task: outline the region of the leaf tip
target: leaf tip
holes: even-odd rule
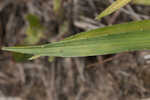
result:
[[[6,51],[15,51],[15,47],[2,47],[1,50]]]
[[[100,21],[102,17],[97,16],[95,19],[95,20],[99,20]]]
[[[31,57],[27,60],[33,60],[38,58],[42,56],[39,55],[35,55]]]
[[[6,51],[8,47],[2,47],[1,50]]]

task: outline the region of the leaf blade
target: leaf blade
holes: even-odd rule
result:
[[[107,8],[95,18],[98,20],[99,20],[104,17],[112,13],[118,9],[126,5],[130,2],[132,1],[130,0],[118,0],[114,2]]]
[[[18,52],[22,53],[26,53],[43,56],[53,56],[68,57],[72,57],[91,56],[107,54],[116,53],[124,51],[147,49],[150,49],[150,20],[144,20],[146,21],[141,21],[133,22],[126,24],[122,24],[114,25],[113,28],[111,27],[107,27],[99,29],[98,28],[98,33],[95,33],[94,33],[90,31],[90,35],[91,34],[96,34],[93,36],[88,36],[84,35],[89,33],[85,32],[79,35],[80,37],[77,36],[77,37],[68,38],[68,41],[67,39],[59,42],[55,42],[50,44],[37,46],[19,47],[4,47],[3,50]],[[101,35],[97,34],[99,33],[102,34],[104,35]],[[109,32],[106,35],[105,32]],[[121,31],[116,31],[119,29]],[[127,27],[128,25],[128,29]]]
[[[150,31],[142,31],[140,32],[130,32],[123,34],[115,34],[102,37],[98,37],[94,38],[77,40],[64,42],[53,43],[50,45],[46,47],[42,48],[37,47],[33,48],[32,47],[20,48],[8,48],[4,50],[19,52],[24,53],[29,53],[37,55],[48,56],[53,56],[68,57],[72,57],[89,56],[100,55],[114,53],[125,51],[133,50],[150,49]],[[141,36],[145,35],[144,36],[144,37]]]

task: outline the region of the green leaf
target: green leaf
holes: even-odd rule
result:
[[[42,27],[40,23],[40,19],[38,18],[39,17],[33,14],[27,14],[26,18],[29,23],[29,26],[33,28],[41,28]]]
[[[100,19],[103,18],[103,17],[108,15],[112,13],[118,9],[119,9],[124,6],[128,4],[128,3],[132,1],[130,0],[116,0],[116,1],[111,4],[113,5],[111,5],[101,13],[96,17],[96,19]]]
[[[62,0],[53,0],[53,2],[54,8],[53,8],[55,13],[59,13],[60,9],[61,11],[61,6]]]
[[[141,50],[150,49],[150,20],[144,20],[146,21],[129,22],[131,23],[121,24],[115,25],[90,31],[81,33],[78,35],[73,36],[66,39],[62,41],[58,42],[56,42],[44,45],[37,46],[17,47],[7,47],[1,48],[4,50],[17,52],[22,53],[32,54],[36,55],[45,56],[52,56],[67,57],[71,57],[90,56],[99,55],[116,53],[126,51]]]
[[[14,60],[17,62],[21,62],[28,61],[29,58],[33,56],[34,55],[26,54],[18,53],[14,52],[12,55]]]
[[[27,14],[26,19],[27,20],[29,25],[27,26],[26,33],[26,38],[24,39],[24,43],[25,45],[30,44],[34,44],[40,41],[40,40],[43,36],[43,32],[44,28],[40,23],[40,18],[39,20],[38,16],[31,14]],[[36,56],[32,57],[33,55],[24,54],[18,53],[13,53],[12,55],[15,61],[20,62],[28,60],[30,57],[30,59],[33,58],[31,59],[36,58],[34,57]]]
[[[41,38],[45,36],[43,34],[44,28],[40,23],[40,18],[39,20],[38,16],[32,14],[28,14],[26,17],[27,20],[29,24],[26,31],[26,35],[27,35],[24,41],[26,44],[34,44],[38,42],[38,40],[39,42]]]
[[[150,0],[132,0],[132,3],[145,5],[150,5]]]
[[[85,32],[82,32],[75,35],[69,37],[63,40],[63,41],[66,40],[64,41],[69,40],[80,39],[84,39],[103,36],[119,33],[123,33],[135,31],[148,30],[150,28],[149,24],[150,26],[150,20],[144,20],[142,21],[136,21],[122,24],[118,24],[114,25],[101,28],[99,28]]]

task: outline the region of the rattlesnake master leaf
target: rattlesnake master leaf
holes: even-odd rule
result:
[[[126,51],[141,50],[150,49],[150,20],[144,20],[146,21],[129,22],[131,23],[121,24],[115,25],[103,28],[101,28],[93,30],[86,32],[81,33],[78,35],[72,36],[62,41],[58,42],[56,42],[44,45],[35,46],[15,47],[4,47],[3,50],[12,51],[22,53],[32,54],[42,56],[50,56],[69,57],[75,57],[88,56],[92,56],[99,55],[116,53]]]
[[[99,20],[104,17],[110,14],[124,6],[128,4],[128,3],[132,1],[133,0],[117,0],[114,2],[107,8],[95,18],[98,20]]]
[[[119,24],[114,25],[101,28],[99,28],[85,32],[82,32],[75,35],[69,37],[63,40],[63,41],[65,40],[66,42],[66,40],[81,39],[91,38],[95,37],[108,35],[113,34],[122,33],[135,31],[148,30],[150,27],[149,28],[150,22],[150,20],[145,20],[141,21],[135,21],[127,23]]]

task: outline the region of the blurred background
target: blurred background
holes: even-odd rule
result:
[[[73,58],[49,57],[41,57],[37,59],[30,61],[26,59],[32,56],[31,55],[27,55],[9,52],[0,51],[0,100],[150,100],[150,51],[144,51],[126,52],[117,54],[109,55],[87,57]],[[150,6],[130,4],[121,9],[114,13],[104,18],[100,21],[94,20],[97,15],[101,12],[113,2],[113,0],[0,0],[0,48],[4,46],[27,45],[32,45],[43,44],[57,41],[62,40],[66,37],[73,35],[77,33],[101,27],[127,22],[139,20],[150,19]]]

